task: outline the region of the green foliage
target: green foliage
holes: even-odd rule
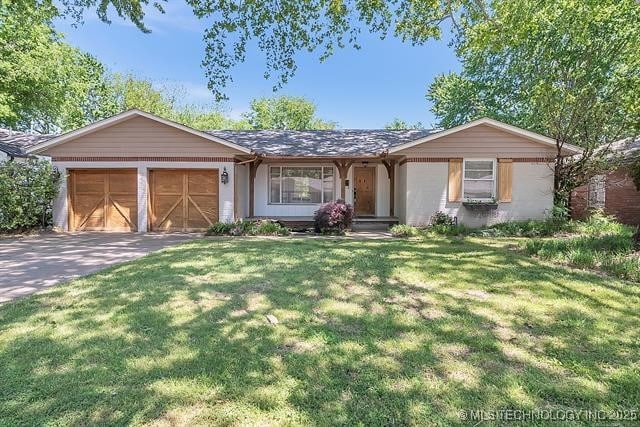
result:
[[[473,229],[463,224],[440,224],[436,225],[432,225],[426,228],[425,230],[427,234],[433,234],[447,236],[464,236],[468,235],[472,233]]]
[[[440,211],[437,211],[430,219],[430,225],[440,225],[451,226],[455,225],[456,222],[454,218],[444,212]]]
[[[385,125],[385,129],[392,130],[397,130],[418,129],[424,129],[423,123],[418,122],[411,124],[399,118],[394,118],[392,121]]]
[[[33,1],[13,1],[1,0],[0,5],[0,125],[20,130],[33,129],[43,133],[75,128],[102,117],[98,114],[106,92],[106,87],[103,80],[104,68],[96,59],[63,42],[62,36],[53,30],[51,23],[58,11],[48,2],[37,3]]]
[[[534,255],[546,260],[567,264],[580,268],[595,269],[601,270],[621,278],[633,281],[640,282],[640,255],[633,252],[633,241],[629,232],[619,234],[610,234],[599,236],[584,236],[529,240],[521,244],[522,249],[529,255]]]
[[[415,227],[405,224],[394,224],[390,229],[391,234],[395,237],[413,237],[419,235],[419,230]]]
[[[381,239],[196,239],[17,300],[0,305],[0,416],[3,426],[120,425],[186,425],[387,426],[464,426],[478,423],[460,419],[461,408],[536,409],[578,411],[638,407],[640,287],[588,273],[562,270],[536,261],[493,240],[434,238],[421,240]],[[594,421],[484,422],[477,425],[599,425]],[[266,314],[278,317],[279,325],[269,324]],[[638,425],[633,421],[598,424]]]
[[[449,18],[454,24],[454,28],[461,28],[459,20],[470,21],[486,16],[490,4],[476,0],[453,0],[445,2],[405,0],[383,1],[274,0],[252,1],[222,1],[188,0],[189,4],[197,17],[211,24],[204,34],[205,50],[204,65],[210,88],[218,101],[226,98],[224,88],[231,79],[231,68],[245,61],[248,47],[255,44],[264,52],[266,60],[265,78],[275,77],[274,89],[279,88],[295,74],[297,68],[296,57],[301,51],[317,53],[321,61],[329,57],[338,49],[349,46],[359,50],[361,32],[375,33],[384,39],[390,32],[410,43],[423,43],[432,38],[440,38],[442,34],[440,24]],[[109,23],[109,12],[115,12],[119,16],[130,20],[143,31],[149,31],[144,24],[145,9],[152,7],[162,9],[159,2],[144,0],[60,0],[65,7],[61,12],[81,20],[87,10],[95,9],[100,19]]]
[[[280,97],[262,98],[255,99],[251,102],[250,109],[244,116],[251,128],[256,129],[302,130],[315,129],[331,129],[335,128],[335,123],[322,120],[316,117],[316,107],[314,103],[302,97],[278,96]]]
[[[239,221],[227,223],[218,222],[210,226],[205,235],[210,236],[220,235],[235,236],[285,236],[290,234],[290,230],[276,221],[266,220],[258,220],[254,221],[244,220],[237,220]]]
[[[0,231],[9,231],[26,229],[38,226],[50,225],[52,205],[58,189],[59,179],[59,174],[53,171],[50,163],[44,160],[30,159],[26,162],[8,161],[0,164]]]
[[[611,166],[606,157],[608,143],[635,132],[640,122],[640,34],[640,8],[635,0],[493,0],[490,19],[482,19],[464,26],[455,44],[462,63],[462,73],[439,76],[429,90],[427,97],[434,104],[433,111],[439,117],[441,126],[450,127],[483,116],[489,116],[551,137],[556,140],[558,152],[565,143],[584,147],[584,154],[573,160],[558,160],[556,167],[555,192],[557,203],[565,204],[572,189],[583,183],[596,171]]]
[[[606,214],[601,210],[593,210],[585,221],[576,221],[570,222],[572,230],[575,233],[592,236],[618,235],[630,237],[633,231],[627,226],[618,222],[616,218]]]

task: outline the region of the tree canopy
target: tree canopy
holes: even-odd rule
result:
[[[32,128],[41,132],[50,132],[58,128],[66,129],[76,127],[85,123],[87,117],[91,117],[96,113],[95,109],[106,89],[103,79],[104,67],[93,57],[63,42],[62,37],[51,28],[51,20],[57,12],[52,6],[38,6],[34,4],[20,4],[10,1],[0,0],[0,124],[18,129]]]
[[[304,51],[316,53],[321,61],[331,56],[336,49],[347,47],[360,49],[360,36],[363,31],[377,34],[384,38],[391,33],[409,43],[422,43],[432,38],[439,38],[442,33],[442,22],[449,19],[455,28],[460,28],[464,22],[475,21],[487,15],[490,6],[488,0],[398,0],[378,1],[342,0],[273,0],[251,1],[229,0],[212,1],[208,0],[187,0],[195,15],[210,24],[203,36],[205,44],[204,68],[209,81],[209,86],[218,101],[226,98],[224,88],[231,80],[232,68],[246,59],[248,45],[256,44],[265,55],[265,77],[274,79],[274,90],[285,83],[297,72],[296,54]],[[149,31],[144,23],[145,15],[151,8],[162,11],[166,0],[60,0],[60,13],[81,20],[85,11],[93,10],[103,22],[110,22],[110,12],[135,24],[141,31]]]
[[[385,129],[390,130],[396,130],[419,129],[425,128],[421,122],[417,122],[412,124],[406,121],[399,118],[394,118],[393,120],[385,125]]]
[[[607,144],[636,132],[640,126],[640,9],[635,0],[497,0],[492,3],[492,13],[489,19],[465,27],[455,45],[462,62],[462,72],[439,76],[430,87],[427,97],[434,103],[433,110],[443,127],[451,127],[482,116],[488,116],[550,136],[557,141],[558,155],[565,144],[573,144],[586,149],[579,160],[565,161],[558,156],[556,171],[556,196],[565,200],[571,190],[589,177],[588,167],[596,168],[606,160]]]
[[[304,130],[311,129],[331,129],[335,128],[335,123],[323,120],[316,116],[316,107],[314,103],[302,97],[280,96],[279,97],[263,98],[254,99],[251,103],[249,111],[243,115],[247,121],[249,128],[256,129]]]

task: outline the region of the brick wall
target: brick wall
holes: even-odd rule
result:
[[[621,221],[629,224],[640,225],[640,193],[636,188],[632,178],[622,169],[612,173],[607,176],[606,192],[605,211],[615,216]]]
[[[604,207],[607,214],[614,215],[621,221],[628,224],[640,225],[640,193],[636,188],[631,177],[622,169],[606,175],[605,184],[605,194]],[[583,186],[578,188],[572,193],[571,202],[571,209],[572,217],[576,219],[582,219],[587,215],[589,206],[593,207],[597,204],[593,197],[595,192],[589,190],[591,186]]]

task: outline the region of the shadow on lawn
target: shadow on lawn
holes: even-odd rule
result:
[[[632,408],[640,401],[639,337],[638,291],[609,286],[593,275],[551,268],[505,251],[473,243],[456,244],[446,240],[407,241],[285,240],[237,240],[200,241],[173,248],[0,308],[0,364],[3,370],[0,388],[0,419],[10,423],[113,424],[164,422],[168,424],[264,422],[283,424],[460,424],[459,410],[479,409],[560,407],[601,409]],[[266,323],[265,314],[275,314],[281,322],[277,326]]]

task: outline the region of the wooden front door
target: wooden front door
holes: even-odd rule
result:
[[[133,169],[88,169],[84,170],[71,170],[69,178],[69,231],[137,231],[137,171]]]
[[[159,169],[150,171],[149,180],[151,203],[150,227],[152,231],[203,231],[218,220],[219,186],[218,169],[193,169],[189,170],[177,169]]]
[[[361,216],[375,216],[375,167],[354,167],[354,206],[355,214]]]

